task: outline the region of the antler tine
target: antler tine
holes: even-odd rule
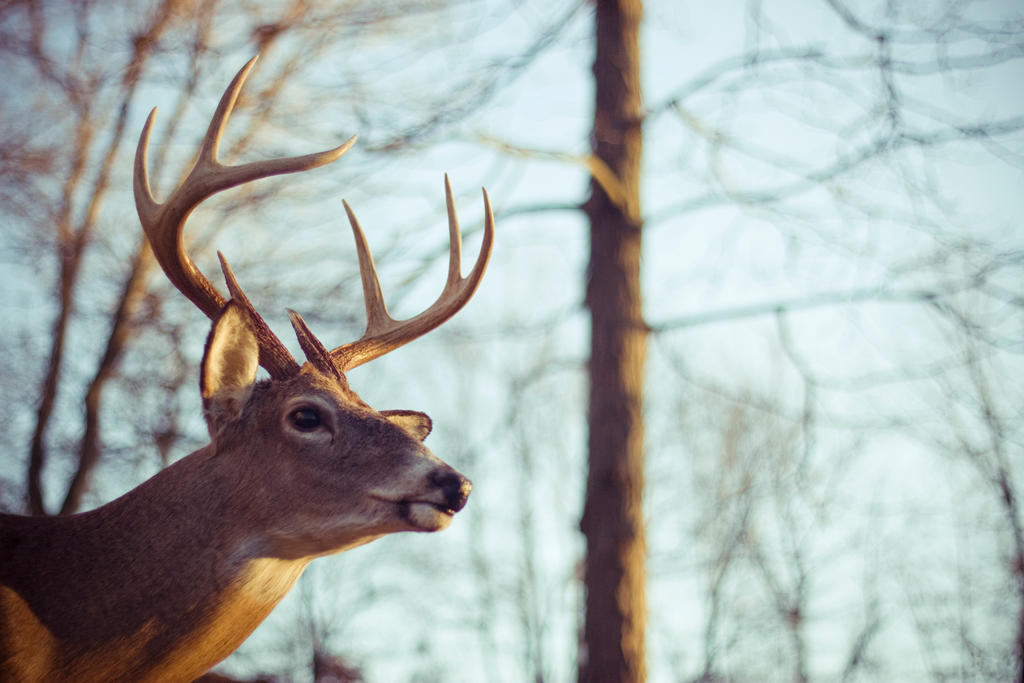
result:
[[[291,354],[254,307],[240,286],[226,258],[218,250],[217,254],[230,295],[248,314],[259,349],[259,364],[267,370],[271,377],[280,378],[290,377],[299,372],[299,366]]]
[[[329,150],[305,155],[253,162],[231,166],[222,165],[218,159],[219,144],[244,82],[257,60],[258,56],[251,59],[236,75],[222,96],[200,147],[195,163],[183,182],[162,204],[153,198],[148,175],[148,145],[156,114],[155,107],[151,112],[141,134],[135,157],[133,186],[137,210],[143,227],[158,262],[173,285],[211,319],[217,317],[226,300],[196,266],[184,248],[183,231],[187,218],[199,203],[218,192],[265,177],[313,169],[339,159],[354,143],[355,136],[339,146]],[[261,346],[261,365],[264,356]]]
[[[494,219],[487,191],[483,190],[485,217],[484,233],[480,251],[472,271],[464,279],[461,275],[461,232],[459,227],[449,180],[446,174],[445,187],[450,239],[448,276],[442,293],[430,307],[415,317],[402,321],[394,320],[387,311],[377,274],[365,235],[349,205],[344,204],[353,232],[359,261],[367,318],[367,326],[364,334],[359,340],[338,347],[330,352],[340,369],[344,372],[385,354],[434,329],[458,312],[474,294],[486,269],[492,250],[494,234]]]

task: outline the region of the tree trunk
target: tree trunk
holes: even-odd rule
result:
[[[640,0],[597,0],[596,5],[596,54],[593,68],[596,91],[591,167],[603,171],[592,176],[591,195],[584,208],[591,226],[591,253],[586,300],[593,321],[589,373],[589,469],[585,504],[581,524],[587,546],[585,566],[586,604],[578,674],[579,682],[640,681],[645,678],[645,542],[643,512],[643,421],[642,408],[646,329],[643,319],[640,274],[642,224],[639,196],[639,181],[642,152],[642,108],[638,40],[642,9]]]

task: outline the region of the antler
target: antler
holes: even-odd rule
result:
[[[344,206],[353,230],[358,256],[367,317],[367,326],[364,334],[359,340],[338,347],[330,352],[336,365],[343,372],[383,355],[436,328],[455,314],[469,301],[479,284],[490,258],[494,234],[494,221],[487,191],[483,190],[485,217],[484,233],[480,252],[471,273],[465,279],[461,275],[461,237],[449,180],[445,175],[446,202],[450,235],[449,268],[445,286],[438,298],[429,308],[413,318],[398,322],[389,315],[383,297],[380,284],[366,238],[350,206],[344,201]]]
[[[337,148],[313,154],[228,166],[221,165],[217,157],[221,136],[243,85],[258,57],[254,57],[241,69],[223,94],[200,148],[194,166],[179,187],[161,205],[152,196],[147,171],[147,150],[156,110],[151,111],[139,140],[134,167],[134,191],[138,215],[157,260],[173,285],[211,319],[215,319],[225,304],[225,299],[195,265],[183,246],[183,231],[186,220],[197,205],[217,192],[260,178],[312,169],[339,159],[354,143],[355,136]],[[461,237],[448,176],[444,177],[450,237],[449,270],[445,287],[436,301],[425,311],[406,321],[397,321],[388,314],[367,240],[350,206],[344,203],[356,243],[367,315],[367,328],[360,339],[327,352],[296,314],[291,312],[292,321],[308,359],[322,369],[342,373],[388,352],[438,327],[466,304],[478,287],[490,257],[494,234],[494,220],[488,196],[484,189],[485,225],[480,253],[471,273],[464,279],[461,274]],[[226,260],[219,254],[230,296],[248,311],[259,344],[260,364],[275,378],[290,377],[300,370],[298,364],[257,312],[239,286]]]
[[[337,160],[355,143],[355,136],[334,149],[301,156],[274,159],[231,166],[222,165],[217,158],[220,140],[246,78],[259,56],[252,58],[237,74],[222,96],[202,143],[194,165],[182,184],[161,205],[152,196],[147,170],[147,154],[149,139],[156,113],[155,107],[150,114],[141,135],[135,157],[133,186],[138,215],[157,260],[171,282],[208,317],[215,318],[224,306],[225,299],[195,265],[184,248],[183,229],[188,216],[199,203],[216,193],[260,178],[312,169]],[[250,305],[246,305],[253,320],[260,346],[260,363],[273,377],[288,376],[298,370],[298,365],[284,346]],[[227,267],[225,274],[230,288],[237,289]]]

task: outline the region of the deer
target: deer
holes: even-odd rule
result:
[[[420,314],[400,322],[389,315],[365,234],[348,203],[343,203],[355,241],[367,321],[364,335],[355,341],[328,350],[295,311],[287,311],[306,362],[300,365],[251,304],[223,255],[218,254],[229,297],[225,298],[195,264],[184,247],[183,230],[193,208],[216,193],[266,177],[315,169],[339,159],[356,139],[324,152],[226,166],[218,160],[220,139],[257,54],[235,76],[221,98],[189,174],[162,204],[153,199],[148,176],[147,151],[157,109],[150,111],[135,154],[133,185],[137,214],[157,262],[171,283],[212,321],[201,364],[200,393],[210,441],[120,497],[91,511],[60,517],[0,516],[0,681],[192,681],[232,653],[271,612],[313,559],[348,550],[394,532],[433,532],[445,529],[467,502],[472,483],[432,453],[423,443],[433,427],[429,416],[412,410],[374,410],[350,388],[345,373],[432,331],[464,307],[477,289],[493,251],[494,217],[484,189],[484,230],[479,254],[469,276],[461,275],[461,237],[450,182],[444,177],[450,239],[448,277],[439,298]],[[261,366],[269,377],[257,378]]]

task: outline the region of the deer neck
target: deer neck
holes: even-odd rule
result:
[[[219,456],[208,448],[191,454],[124,496],[96,510],[65,518],[0,518],[0,533],[7,546],[19,549],[0,566],[0,673],[4,673],[4,655],[23,673],[80,680],[190,680],[228,655],[251,633],[295,583],[309,560],[268,557],[258,537],[249,531],[248,504],[220,469]],[[45,584],[29,577],[63,569],[68,579],[42,592],[32,587]]]

